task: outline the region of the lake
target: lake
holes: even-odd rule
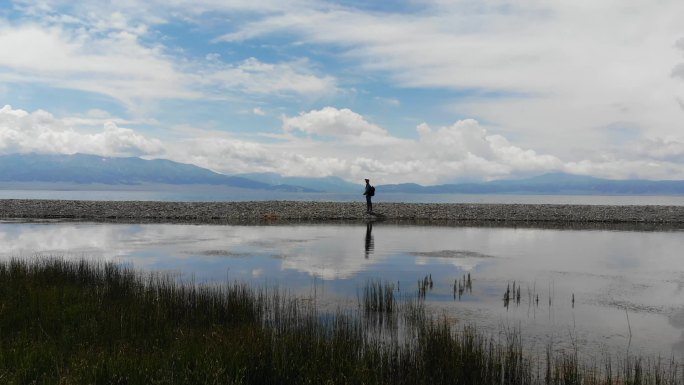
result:
[[[361,287],[370,280],[394,282],[398,296],[417,297],[420,282],[429,277],[433,284],[424,291],[426,302],[435,315],[447,317],[455,323],[474,324],[491,334],[518,327],[528,343],[542,350],[549,343],[558,348],[576,345],[595,355],[604,351],[680,357],[684,354],[684,238],[681,230],[663,231],[611,230],[570,230],[499,227],[466,227],[399,225],[382,223],[362,224],[273,225],[267,226],[76,223],[54,222],[32,223],[0,222],[0,258],[58,256],[56,257],[116,261],[144,271],[164,271],[176,274],[180,280],[213,283],[238,281],[260,286],[277,287],[315,300],[321,307],[331,309],[356,305]],[[508,287],[512,290],[514,282],[521,295],[519,304],[515,295],[506,307],[502,298]],[[454,292],[454,280],[461,286],[470,274],[471,289]]]
[[[43,183],[1,183],[0,188],[0,199],[40,199],[85,200],[148,201],[187,201],[191,202],[214,201],[256,201],[279,200],[302,201],[330,201],[341,202],[364,201],[362,185],[357,193],[346,192],[334,193],[305,193],[242,189],[222,186],[206,185],[90,185]],[[489,203],[536,204],[579,204],[602,205],[667,205],[684,206],[684,196],[680,195],[667,196],[631,195],[530,195],[508,194],[435,194],[383,193],[379,190],[373,202],[442,203]]]

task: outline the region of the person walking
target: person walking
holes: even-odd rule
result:
[[[365,182],[365,190],[363,194],[364,195],[366,196],[367,209],[366,213],[371,214],[372,214],[372,204],[371,197],[374,196],[375,191],[374,187],[370,185],[369,181],[366,177]]]

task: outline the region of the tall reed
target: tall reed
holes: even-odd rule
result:
[[[352,312],[320,313],[312,303],[273,289],[257,289],[239,284],[212,285],[181,284],[170,275],[137,273],[128,267],[108,263],[72,262],[58,259],[0,261],[0,382],[8,384],[283,384],[506,384],[682,384],[681,370],[676,361],[663,362],[644,359],[612,360],[603,368],[581,366],[576,356],[550,356],[543,371],[525,351],[519,333],[507,333],[503,338],[487,336],[471,326],[455,327],[444,318],[433,318],[426,312],[424,302],[416,298],[397,302],[391,285],[377,281],[369,283],[360,314]],[[398,328],[395,322],[369,328],[363,317],[366,312],[392,314],[403,326],[400,338],[377,338],[376,328]]]
[[[363,300],[362,298],[363,309],[365,313],[381,313],[390,314],[395,311],[395,307],[394,284],[387,282],[381,282],[377,280],[368,281],[363,288]]]

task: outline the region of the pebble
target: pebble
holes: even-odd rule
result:
[[[669,224],[679,228],[684,222],[684,206],[633,206],[543,204],[484,204],[374,203],[375,215],[366,215],[364,202],[253,201],[249,202],[184,202],[45,200],[0,199],[0,218],[7,220],[67,220],[172,223],[176,222],[189,223],[257,223],[302,221],[306,222],[327,221],[365,221],[372,220],[430,222],[457,222],[522,224],[526,223],[575,224]]]

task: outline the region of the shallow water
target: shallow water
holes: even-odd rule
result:
[[[48,184],[33,188],[26,188],[19,184],[12,185],[0,184],[0,199],[39,199],[84,200],[147,201],[262,201],[277,200],[355,202],[363,201],[361,194],[364,186],[360,186],[358,193],[306,193],[243,189],[227,187],[203,185],[179,185],[174,187],[154,185],[130,186],[89,185],[89,190],[79,185],[67,184],[57,188]],[[374,198],[374,202],[444,203],[541,204],[619,205],[663,205],[684,206],[684,195],[660,195],[656,196],[642,195],[534,195],[512,194],[424,194],[402,193],[380,193]]]
[[[445,315],[455,322],[475,324],[492,333],[519,327],[526,340],[541,348],[551,342],[557,347],[576,345],[590,353],[599,354],[604,351],[684,357],[684,238],[681,231],[567,230],[523,228],[492,228],[395,225],[391,224],[240,226],[135,224],[49,223],[0,223],[0,258],[46,256],[108,260],[131,264],[135,269],[174,272],[182,279],[203,282],[243,281],[257,285],[278,286],[300,295],[312,296],[322,307],[356,306],[360,287],[369,280],[378,279],[395,283],[401,296],[417,296],[418,281],[430,275],[434,286],[426,291],[425,298],[437,315]],[[470,273],[473,291],[465,290],[461,296],[454,295],[454,280],[463,280]],[[507,286],[520,287],[520,304],[513,299],[506,308],[502,299]]]

